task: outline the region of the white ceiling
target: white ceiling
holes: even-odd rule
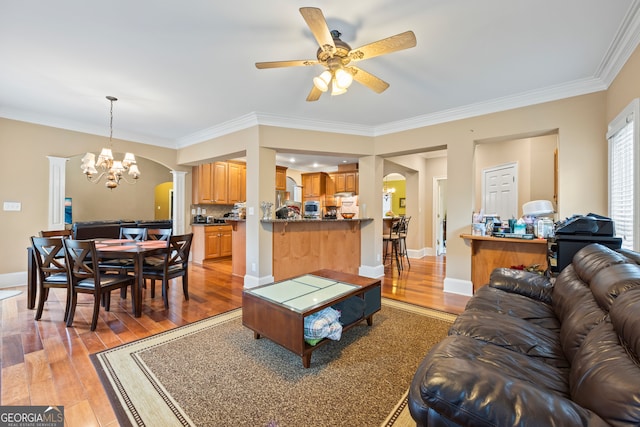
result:
[[[0,0],[0,116],[108,136],[108,94],[120,98],[114,105],[114,137],[176,148],[205,140],[230,129],[259,123],[369,135],[381,134],[606,89],[640,40],[639,0],[368,0],[346,2],[273,0],[192,1],[114,0],[107,2],[88,2],[84,0]],[[313,77],[321,72],[319,66],[257,70],[254,62],[315,58],[317,45],[298,10],[302,6],[321,7],[331,29],[342,31],[342,39],[354,48],[411,29],[417,37],[417,47],[360,62],[359,66],[391,84],[385,92],[378,94],[356,83],[342,96],[323,95],[318,102],[305,102]]]

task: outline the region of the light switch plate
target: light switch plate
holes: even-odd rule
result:
[[[6,211],[21,211],[21,203],[19,202],[7,202],[5,201],[3,205],[3,210]]]

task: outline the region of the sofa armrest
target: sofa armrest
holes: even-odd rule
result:
[[[507,268],[496,268],[491,272],[489,286],[509,292],[516,293],[522,295],[550,304],[552,299],[552,293],[553,285],[548,278],[539,274],[525,271]]]

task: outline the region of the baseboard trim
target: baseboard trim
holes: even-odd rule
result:
[[[384,267],[382,264],[374,266],[361,265],[359,268],[358,275],[371,278],[379,278],[384,276]]]
[[[246,275],[244,277],[244,288],[251,288],[272,283],[276,280],[272,275],[260,277],[256,276]]]
[[[473,283],[469,280],[465,280],[445,277],[444,284],[444,292],[446,292],[468,296],[473,296]]]
[[[23,272],[18,272],[12,273],[0,274],[0,288],[4,288],[22,286],[26,286],[27,280],[27,271]]]

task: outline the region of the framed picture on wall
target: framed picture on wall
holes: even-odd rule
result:
[[[406,207],[406,198],[399,198],[399,207],[404,208]]]

